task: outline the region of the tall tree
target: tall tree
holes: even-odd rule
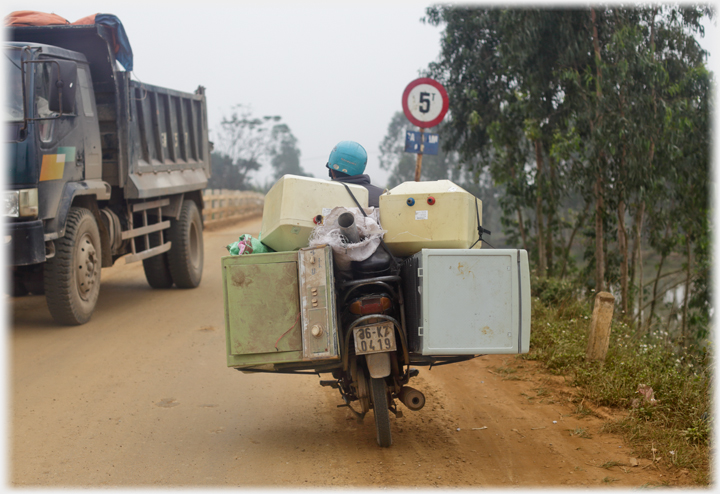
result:
[[[212,167],[212,174],[208,181],[207,188],[213,189],[246,190],[251,188],[247,177],[248,173],[260,169],[260,164],[256,162],[249,162],[241,160],[235,163],[231,157],[219,152],[213,152],[211,157]]]
[[[500,202],[505,205],[504,224],[520,229],[539,275],[565,269],[578,231],[592,242],[587,259],[588,288],[619,290],[622,312],[630,314],[633,296],[638,296],[638,314],[649,308],[651,315],[658,300],[671,284],[661,262],[674,252],[684,256],[686,297],[682,319],[697,326],[691,330],[684,326],[683,333],[698,334],[707,316],[707,194],[700,186],[707,177],[708,161],[707,120],[709,76],[703,66],[706,55],[694,37],[702,32],[701,19],[712,12],[699,6],[647,5],[632,7],[601,5],[579,9],[502,9],[441,5],[428,8],[425,21],[445,27],[439,60],[430,64],[427,73],[444,83],[450,97],[445,150],[458,150],[462,161],[491,174],[497,184],[505,184]],[[655,295],[644,301],[643,254],[648,246],[661,261],[650,285]],[[595,228],[580,230],[590,214]],[[636,272],[641,276],[638,288],[633,288]],[[694,254],[703,258],[696,270]],[[566,258],[555,264],[555,256]]]
[[[250,175],[269,163],[276,168],[288,167],[288,173],[305,174],[299,166],[300,151],[297,147],[297,141],[286,124],[281,123],[281,116],[271,116],[255,117],[248,106],[239,104],[234,106],[229,116],[223,116],[219,129],[216,133],[216,152],[212,156],[218,160],[218,179],[211,177],[212,183],[221,187],[241,190],[251,188]],[[214,161],[212,174],[216,175],[216,166]]]
[[[568,118],[564,103],[568,91],[555,73],[560,65],[572,65],[577,57],[586,56],[578,47],[581,12],[573,10],[490,9],[449,6],[437,6],[428,9],[427,21],[435,25],[446,24],[440,60],[429,65],[429,73],[446,84],[451,103],[447,149],[458,148],[465,159],[473,157],[480,168],[501,169],[506,166],[511,175],[504,180],[528,186],[507,188],[508,192],[524,194],[505,204],[514,204],[513,219],[507,216],[506,223],[516,222],[526,245],[533,243],[531,251],[539,275],[543,276],[553,265],[555,237],[561,238],[562,230],[556,212],[565,190],[561,180],[566,176],[549,154],[555,132]],[[535,236],[531,240],[527,224],[533,219],[535,226]],[[524,212],[529,201],[532,205],[532,216]]]
[[[297,140],[286,124],[276,124],[271,131],[271,135],[272,147],[270,153],[272,157],[271,164],[275,170],[274,175],[275,181],[286,174],[312,177],[313,175],[306,172],[300,165],[300,151],[297,146]]]

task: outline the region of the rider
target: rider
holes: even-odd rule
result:
[[[379,207],[379,196],[384,192],[380,188],[371,184],[370,178],[367,174],[363,174],[367,163],[367,154],[365,150],[359,143],[352,141],[341,141],[335,146],[331,152],[326,166],[329,170],[329,176],[335,181],[350,184],[360,185],[366,188],[369,194],[368,206]]]

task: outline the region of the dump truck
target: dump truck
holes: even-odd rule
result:
[[[203,263],[203,192],[211,172],[205,89],[201,86],[191,94],[131,80],[132,52],[121,23],[115,16],[104,15],[88,25],[11,26],[6,29],[5,60],[6,85],[5,134],[4,246],[6,251],[9,290],[16,296],[32,293],[45,295],[50,314],[57,323],[71,325],[88,322],[98,301],[101,270],[124,256],[126,263],[142,261],[148,284],[154,288],[194,288],[201,282]]]

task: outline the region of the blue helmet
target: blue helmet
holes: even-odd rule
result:
[[[352,141],[340,141],[333,149],[330,154],[326,167],[332,170],[338,171],[353,176],[363,174],[367,163],[367,154],[365,150],[359,143]]]

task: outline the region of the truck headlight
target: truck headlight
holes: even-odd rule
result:
[[[12,191],[6,191],[4,195],[4,204],[3,215],[9,217],[36,217],[38,214],[38,190],[34,188],[32,189],[24,189]]]

